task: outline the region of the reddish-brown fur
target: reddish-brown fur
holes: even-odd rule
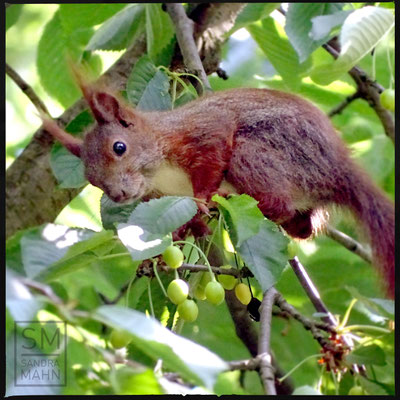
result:
[[[384,275],[389,295],[394,297],[394,206],[350,158],[348,151],[325,115],[310,103],[296,96],[278,91],[262,89],[237,89],[215,93],[201,98],[172,111],[145,112],[133,109],[105,92],[83,85],[83,91],[99,124],[85,138],[79,153],[85,164],[87,177],[91,183],[101,188],[115,201],[127,201],[149,194],[151,178],[164,159],[179,167],[189,175],[195,197],[209,201],[212,195],[217,192],[223,179],[232,184],[238,193],[247,193],[259,201],[259,207],[265,216],[278,223],[293,237],[308,238],[314,231],[313,217],[328,205],[334,204],[349,208],[362,223],[372,246],[374,261]],[[123,141],[128,147],[126,154],[116,157],[111,146],[117,141]],[[51,123],[47,122],[46,128],[68,148],[67,134],[60,134]]]

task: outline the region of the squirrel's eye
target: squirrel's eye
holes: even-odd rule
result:
[[[113,148],[114,152],[119,156],[120,156],[126,151],[126,147],[125,143],[117,141],[117,142],[114,143]]]

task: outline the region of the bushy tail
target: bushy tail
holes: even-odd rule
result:
[[[347,199],[348,205],[363,225],[369,239],[372,251],[373,263],[376,266],[383,277],[386,290],[389,297],[394,298],[395,286],[395,219],[393,202],[362,172],[357,167],[354,169],[358,172],[354,177],[347,193]]]

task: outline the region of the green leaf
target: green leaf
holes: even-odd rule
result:
[[[304,396],[315,395],[323,395],[319,391],[312,387],[308,385],[307,385],[296,388],[293,392],[292,395],[300,395]]]
[[[197,211],[197,206],[191,198],[165,196],[159,199],[154,199],[148,202],[142,203],[137,206],[126,223],[119,224],[117,227],[119,237],[130,253],[133,260],[143,260],[161,254],[172,242],[170,232],[174,231],[193,217]]]
[[[224,36],[229,36],[236,31],[252,23],[268,16],[272,11],[278,7],[280,3],[247,3],[237,17],[235,21],[235,26]]]
[[[188,90],[184,90],[175,101],[174,105],[174,109],[175,108],[179,107],[197,98],[198,96],[193,86],[190,84]]]
[[[118,395],[148,395],[163,394],[160,388],[160,386],[154,374],[153,370],[149,369],[143,372],[138,370],[133,370],[132,367],[123,366],[123,367],[116,370],[116,382],[118,382],[118,386],[117,391]]]
[[[245,194],[238,196],[231,196],[227,199],[218,195],[214,195],[212,199],[220,205],[219,209],[223,213],[225,221],[227,222],[229,229],[229,233],[236,247],[240,247],[247,239],[257,234],[264,219],[263,215],[257,205],[258,203],[255,199]]]
[[[378,382],[374,380],[370,379],[368,379],[360,375],[358,379],[362,387],[365,391],[366,393],[375,395],[376,396],[386,396],[390,394],[394,396],[394,390],[388,385],[383,384],[382,382]]]
[[[167,75],[162,71],[156,68],[148,56],[142,56],[135,65],[128,79],[126,88],[127,92],[127,97],[130,103],[137,106],[138,109],[147,110],[168,110],[172,108],[172,103],[169,91],[169,80]]]
[[[366,6],[351,13],[344,22],[340,34],[339,39],[341,50],[337,59],[331,63],[319,65],[312,70],[310,74],[311,79],[316,83],[322,85],[326,85],[331,83],[349,70],[375,47],[380,41],[394,26],[394,16],[392,12],[386,9],[380,7]]]
[[[267,290],[278,281],[288,260],[287,247],[289,239],[283,235],[274,223],[266,219],[264,219],[260,227],[258,234],[246,240],[238,249],[239,254],[252,272],[262,288],[263,292]]]
[[[169,45],[173,38],[175,33],[174,27],[168,13],[164,12],[161,7],[161,4],[145,4],[146,12],[146,25],[147,47],[147,54],[155,61],[156,56],[163,51],[163,49]]]
[[[78,29],[97,25],[103,22],[126,6],[128,4],[108,3],[100,3],[98,4],[61,4],[59,9],[61,22],[63,27],[66,32],[71,32]]]
[[[97,258],[95,255],[90,254],[91,250],[112,238],[114,232],[108,231],[96,232],[86,229],[74,229],[60,225],[48,224],[41,227],[39,231],[27,233],[21,240],[21,251],[24,268],[28,277],[40,280],[50,280],[83,267]]]
[[[357,308],[361,307],[361,311],[366,314],[375,322],[381,321],[383,319],[394,319],[394,301],[386,299],[371,298],[361,295],[357,289],[353,287],[345,286],[346,290],[351,294],[353,298],[358,299]]]
[[[301,65],[299,62],[299,57],[287,38],[279,35],[274,18],[268,17],[264,19],[263,18],[261,26],[258,24],[251,24],[246,28],[265,54],[266,56],[290,89],[297,90],[300,84],[300,74],[306,71],[311,65],[309,60]]]
[[[362,346],[348,354],[346,357],[346,361],[350,364],[367,365],[376,365],[381,366],[386,365],[385,354],[381,347],[377,345],[373,344],[374,345]]]
[[[64,147],[57,142],[53,147],[50,153],[50,164],[53,173],[59,183],[59,188],[78,188],[84,186],[88,183],[85,177],[84,170],[84,164],[80,158],[72,154]]]
[[[82,133],[87,127],[95,122],[95,120],[92,114],[87,110],[85,110],[80,113],[66,125],[65,130],[67,132],[73,134]]]
[[[69,152],[60,143],[56,143],[53,147],[50,153],[50,164],[52,171],[60,185],[58,186],[61,188],[80,188],[88,183],[84,174],[84,166],[82,160]],[[66,131],[72,134],[80,133],[85,130],[87,126],[91,125],[95,121],[92,115],[87,109],[76,116],[65,128]]]
[[[159,199],[153,199],[147,202],[143,202],[137,206],[128,219],[128,224],[136,225],[139,226],[149,233],[164,234],[164,235],[174,231],[193,218],[197,211],[197,205],[191,198],[185,197],[165,196]]]
[[[292,45],[297,52],[300,63],[304,62],[314,50],[327,40],[326,36],[316,42],[309,34],[312,27],[311,19],[315,16],[320,15],[330,14],[340,10],[344,5],[340,3],[333,4],[325,3],[309,3],[305,4],[301,3],[290,3],[286,15],[285,31]]]
[[[311,19],[312,25],[311,31],[309,33],[310,37],[315,41],[322,40],[329,37],[330,32],[335,28],[339,27],[353,10],[344,10],[346,11],[341,11],[333,13],[334,14],[316,16]]]
[[[58,10],[46,25],[39,42],[37,56],[37,68],[41,83],[48,93],[60,102],[66,108],[68,107],[79,98],[81,94],[70,72],[66,62],[67,53],[75,62],[82,56],[83,49],[93,32],[92,28],[83,28],[73,32],[69,35],[65,34],[60,21]],[[90,60],[89,65],[92,65]]]
[[[138,4],[134,4],[121,10],[105,22],[94,34],[86,47],[87,50],[121,50],[128,47],[133,41],[144,29],[145,19],[145,12],[144,5]]]
[[[120,223],[127,222],[131,214],[135,207],[139,204],[139,200],[130,204],[122,204],[114,202],[103,192],[100,203],[100,211],[102,224],[104,229],[115,229],[115,224]]]
[[[161,254],[172,242],[171,235],[153,234],[143,230],[140,226],[123,223],[117,226],[118,236],[123,244],[125,245],[129,252],[133,261],[142,260]]]
[[[38,310],[43,306],[43,302],[36,299],[29,291],[19,280],[17,274],[7,268],[6,269],[6,306],[14,321],[29,321],[33,320]]]
[[[17,22],[21,14],[22,10],[23,4],[13,4],[6,9],[6,31]]]
[[[189,380],[199,384],[203,384],[211,390],[218,374],[228,368],[227,364],[216,355],[207,349],[197,344],[175,334],[163,326],[156,320],[136,311],[118,306],[101,306],[94,314],[95,319],[116,329],[120,329],[125,330],[134,336],[132,343],[149,356],[154,359],[162,359],[164,367],[171,370],[179,373],[183,379]]]

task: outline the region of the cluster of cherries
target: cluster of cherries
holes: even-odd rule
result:
[[[235,293],[240,302],[246,306],[251,300],[251,293],[249,287],[243,283],[239,283],[235,276],[222,274],[216,278],[210,271],[202,272],[202,276],[194,291],[194,297],[198,300],[205,300],[214,305],[219,305],[225,300],[225,289],[230,290],[235,289]],[[189,285],[185,280],[178,278],[170,282],[167,291],[167,295],[172,302],[177,305],[177,310],[181,318],[187,322],[192,322],[196,320],[198,315],[198,308],[196,303],[193,299],[188,299],[189,291]],[[171,245],[165,251],[162,255],[165,262],[170,268],[177,269],[182,265],[184,258],[183,254],[179,247]],[[231,265],[225,265],[220,268],[231,269]]]

